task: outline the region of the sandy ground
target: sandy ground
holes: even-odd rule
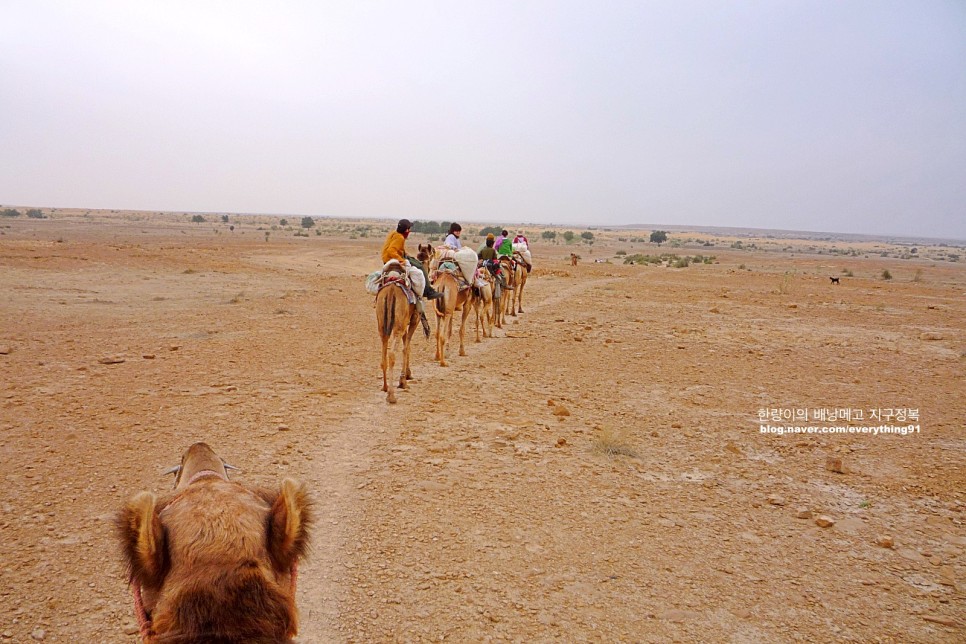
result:
[[[138,637],[110,519],[126,498],[142,489],[164,492],[172,483],[160,475],[194,440],[207,440],[253,484],[274,485],[286,474],[308,482],[320,514],[311,560],[301,568],[302,642],[474,641],[828,641],[961,642],[966,640],[966,460],[964,367],[966,363],[966,264],[715,249],[718,263],[681,269],[589,263],[569,266],[570,247],[537,243],[522,314],[462,358],[451,343],[449,369],[432,363],[433,344],[417,335],[413,363],[416,380],[392,407],[382,394],[375,316],[361,276],[373,269],[383,234],[299,237],[255,228],[118,217],[0,221],[0,475],[0,636],[4,641],[133,642]],[[759,410],[863,409],[853,426],[919,425],[910,435],[780,435],[760,433]],[[872,410],[905,410],[907,421],[869,418]],[[612,256],[617,244],[600,240],[592,256]],[[841,459],[844,473],[827,470],[828,458]],[[836,287],[827,278],[852,270]],[[888,267],[895,280],[876,279]]]

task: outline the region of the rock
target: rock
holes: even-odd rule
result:
[[[813,517],[811,510],[804,506],[802,506],[796,509],[796,517],[799,519],[809,519]]]
[[[150,359],[155,359],[155,354],[142,354],[142,358],[145,359],[152,360]]]
[[[286,425],[285,424],[281,424],[277,426],[277,431],[289,431],[290,428]]]
[[[657,616],[660,619],[676,623],[683,623],[697,619],[702,616],[699,612],[674,609],[660,612]]]
[[[127,635],[134,635],[139,634],[140,630],[137,624],[132,622],[127,622],[123,628],[123,632]]]
[[[842,457],[827,457],[825,466],[826,470],[841,474],[845,474],[845,469]]]
[[[894,547],[894,540],[892,536],[885,535],[881,535],[876,538],[876,544],[881,547],[891,549]]]
[[[552,413],[557,416],[560,417],[570,416],[571,414],[568,408],[562,405],[557,405],[554,409]]]
[[[943,616],[929,615],[924,615],[923,618],[926,621],[939,624],[946,626],[953,627],[957,627],[961,625],[954,619],[950,617]]]
[[[567,442],[565,438],[562,437],[557,439],[556,443],[556,447],[561,447],[566,446]]]
[[[38,628],[31,632],[31,637],[35,640],[41,641],[45,639],[46,635],[46,630]]]
[[[815,520],[815,522],[819,527],[826,528],[833,526],[835,524],[835,520],[830,517],[826,515],[819,515]]]
[[[5,345],[0,345],[0,355],[7,355],[11,353],[11,349],[9,346]]]
[[[943,565],[939,571],[939,584],[956,588],[955,569],[950,565]]]
[[[98,359],[98,363],[107,365],[124,363],[126,359],[120,356],[106,356]]]
[[[943,340],[943,336],[941,334],[933,332],[926,332],[921,334],[920,335],[920,339],[924,341],[936,341]]]
[[[777,506],[785,506],[785,499],[778,495],[768,495],[767,500],[769,504]]]

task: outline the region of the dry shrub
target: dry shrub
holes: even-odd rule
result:
[[[630,443],[627,430],[607,426],[602,429],[594,441],[594,446],[595,450],[609,457],[624,456],[632,458],[640,458],[639,454]]]

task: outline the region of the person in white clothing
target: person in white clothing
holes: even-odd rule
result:
[[[447,236],[444,241],[445,245],[456,250],[462,249],[462,245],[460,241],[461,229],[461,225],[455,222],[450,225]]]

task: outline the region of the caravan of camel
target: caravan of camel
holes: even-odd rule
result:
[[[436,319],[435,359],[443,367],[447,366],[447,345],[453,334],[455,319],[459,313],[459,356],[466,356],[465,337],[467,324],[471,317],[475,325],[475,343],[492,336],[494,327],[502,329],[507,317],[523,313],[522,296],[532,264],[528,241],[521,231],[512,242],[507,236],[505,245],[497,255],[492,234],[485,245],[493,252],[479,254],[468,247],[454,248],[453,243],[439,246],[419,245],[414,265],[424,266],[432,290],[439,294],[433,301],[421,300],[422,286],[416,283],[420,271],[395,260],[388,261],[383,268],[370,276],[368,289],[375,294],[376,321],[381,343],[381,366],[383,377],[383,391],[387,392],[387,402],[396,403],[393,370],[399,364],[398,389],[408,389],[408,381],[413,378],[410,365],[412,337],[422,322],[427,339],[430,331],[423,309],[432,306]],[[401,348],[401,363],[397,358]]]

